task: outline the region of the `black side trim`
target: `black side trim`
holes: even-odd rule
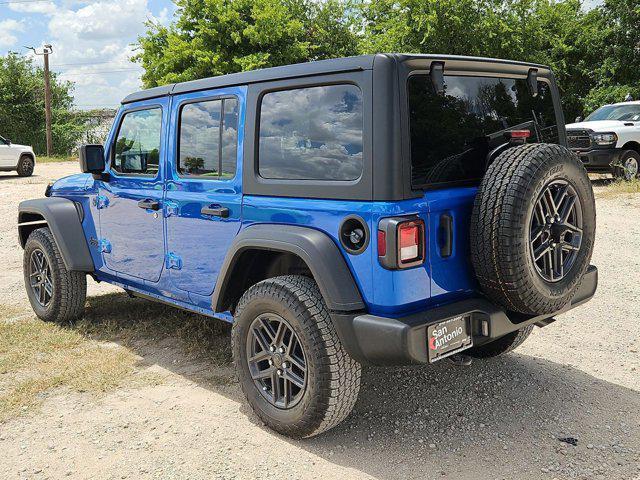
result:
[[[364,309],[364,304],[354,279],[341,253],[336,245],[326,234],[310,228],[271,224],[261,224],[248,227],[238,234],[226,255],[212,298],[212,307],[215,312],[224,311],[227,306],[223,305],[225,293],[237,261],[243,252],[251,249],[288,252],[298,256],[305,262],[311,271],[330,310],[341,311],[352,311]]]
[[[428,362],[426,330],[428,325],[458,316],[469,315],[472,320],[472,331],[475,346],[486,343],[532,324],[545,326],[553,322],[555,316],[565,312],[591,299],[596,291],[598,280],[598,273],[595,266],[590,266],[584,276],[580,288],[570,303],[558,312],[536,316],[528,316],[505,311],[485,298],[473,298],[438,307],[401,318],[389,318],[366,314],[331,314],[339,336],[346,350],[353,358],[362,363],[381,365],[397,365]],[[481,325],[483,321],[488,322],[488,335],[483,335]]]
[[[45,220],[52,233],[68,271],[78,271],[91,272],[95,270],[75,203],[69,199],[57,197],[49,197],[24,201],[19,204],[18,223],[18,229],[20,244],[24,248],[28,235],[32,229],[21,228],[20,223],[29,222],[33,215],[40,216]]]

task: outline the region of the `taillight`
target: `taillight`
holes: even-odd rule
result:
[[[410,263],[420,259],[421,253],[421,226],[424,224],[417,222],[407,222],[400,225],[398,231],[398,242],[399,262],[402,264]]]
[[[384,257],[385,256],[387,251],[386,246],[386,232],[381,230],[378,230],[377,241],[378,239],[378,256]]]
[[[511,145],[520,145],[526,143],[527,139],[531,137],[531,130],[512,130],[505,133],[505,135]]]
[[[512,130],[508,132],[509,137],[512,138],[526,138],[524,139],[531,137],[531,131],[529,130]]]
[[[425,260],[426,243],[425,234],[425,225],[422,219],[414,217],[410,218],[404,217],[383,218],[379,223],[378,236],[378,255],[380,263],[386,268],[391,269],[400,269],[412,267],[422,264]]]

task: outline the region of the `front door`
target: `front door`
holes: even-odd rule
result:
[[[0,136],[0,167],[15,167],[17,163],[17,158],[15,158],[8,140],[7,140]]]
[[[209,299],[197,298],[212,295],[222,262],[234,238],[240,229],[242,196],[241,189],[241,144],[244,114],[245,88],[226,88],[224,89],[174,97],[172,125],[176,127],[171,136],[171,152],[167,177],[167,187],[165,199],[168,257],[170,261],[170,279],[176,288],[189,292],[194,302],[206,307]]]
[[[109,179],[100,182],[96,203],[100,213],[100,245],[106,267],[111,271],[152,282],[158,282],[164,263],[164,246],[162,205],[164,192],[163,160],[165,156],[163,129],[167,126],[168,98],[146,102],[143,106],[130,107],[122,112],[117,119],[118,128],[107,151],[109,162]]]

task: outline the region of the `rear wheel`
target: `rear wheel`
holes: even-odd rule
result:
[[[621,180],[630,181],[640,177],[640,154],[633,150],[628,150],[623,152],[620,158],[619,164],[613,168],[613,176]]]
[[[235,367],[241,387],[250,405],[266,425],[282,434],[297,438],[314,436],[335,426],[347,417],[356,401],[359,389],[361,370],[360,365],[348,355],[341,344],[316,283],[307,277],[290,275],[265,280],[251,287],[241,298],[235,312],[232,334],[232,345]]]
[[[86,275],[82,272],[68,271],[49,228],[40,228],[32,232],[26,242],[23,259],[23,269],[25,285],[30,303],[37,316],[42,320],[60,323],[72,321],[82,316],[86,297]]]
[[[480,346],[471,348],[464,353],[476,358],[487,358],[499,356],[510,352],[522,344],[529,336],[533,329],[533,324],[517,331],[510,333],[491,342]]]
[[[19,176],[24,177],[31,176],[33,173],[35,164],[33,159],[27,155],[22,155],[19,160],[17,167],[17,172]]]

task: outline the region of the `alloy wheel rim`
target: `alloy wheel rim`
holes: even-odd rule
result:
[[[547,282],[554,283],[562,280],[569,272],[575,263],[582,244],[583,229],[582,207],[575,188],[568,182],[564,180],[555,180],[545,186],[535,204],[530,226],[529,242],[532,259],[538,274]]]
[[[32,162],[28,160],[24,160],[24,167],[27,173],[33,173],[33,169],[34,167]]]
[[[45,308],[50,304],[54,290],[51,273],[51,269],[43,251],[39,249],[34,249],[30,256],[29,266],[29,283],[36,300],[41,306]]]
[[[626,180],[631,180],[637,176],[638,172],[638,163],[637,159],[633,157],[629,157],[623,164],[624,176]]]
[[[298,337],[289,323],[277,314],[267,313],[259,316],[251,323],[247,337],[246,359],[250,374],[258,390],[269,403],[281,409],[290,409],[299,403],[305,392],[307,381],[307,367],[305,353]]]

